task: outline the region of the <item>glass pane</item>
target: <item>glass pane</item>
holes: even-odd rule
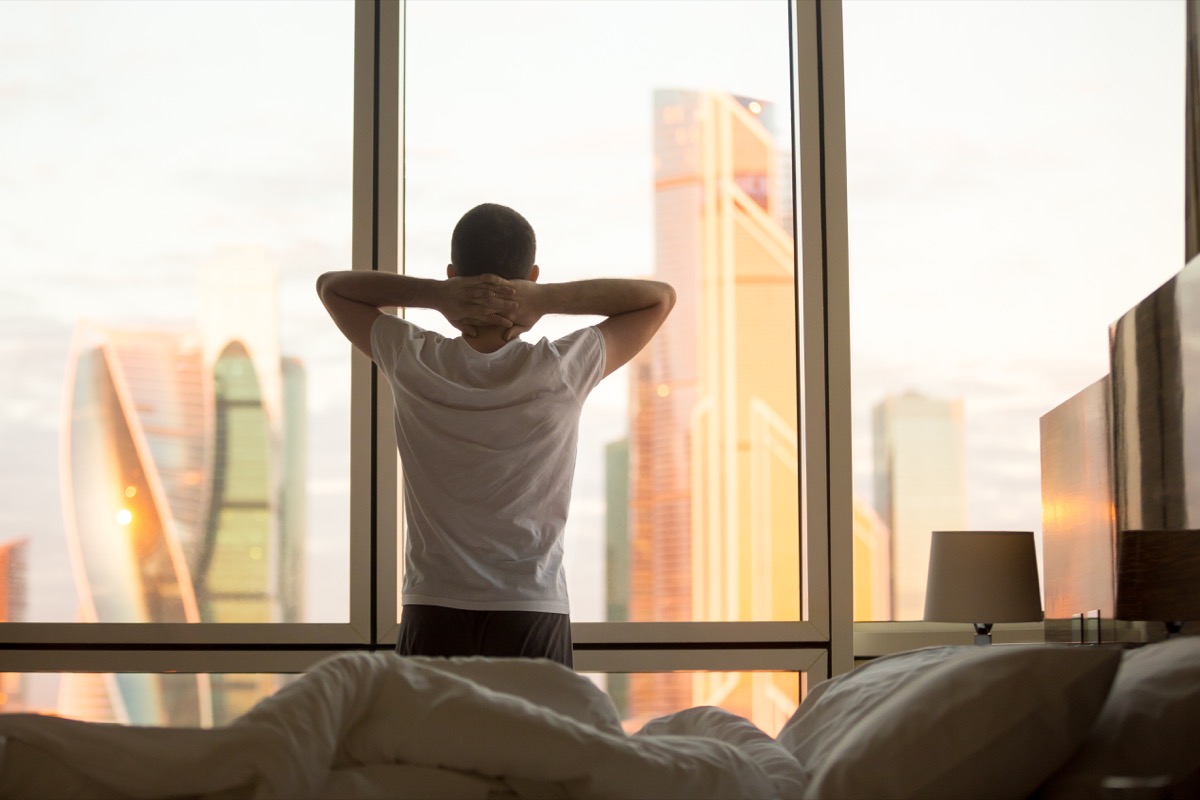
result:
[[[795,672],[680,672],[655,673],[585,673],[612,697],[626,732],[633,733],[654,718],[697,706],[716,706],[748,719],[773,738],[796,710],[807,692],[807,674]]]
[[[325,316],[312,287],[319,272],[348,265],[350,253],[353,5],[335,2],[252,4],[103,2],[0,3],[0,78],[6,87],[0,151],[0,307],[0,373],[6,376],[0,407],[0,543],[20,543],[21,608],[25,621],[182,622],[345,621],[348,617],[349,347]]]
[[[795,620],[801,615],[798,411],[788,3],[778,2],[488,2],[410,2],[405,16],[404,268],[409,275],[444,278],[452,229],[463,213],[483,201],[514,207],[537,231],[540,280],[552,282],[595,277],[656,277],[674,284],[679,299],[671,318],[640,356],[596,387],[584,405],[565,549],[572,618],[577,621]],[[559,337],[598,319],[557,317],[542,322],[525,340]],[[434,313],[416,311],[408,319],[451,336],[457,333]]]
[[[1041,537],[1039,418],[1108,372],[1108,325],[1181,267],[1184,247],[1184,4],[1124,2],[888,2],[845,3],[844,22],[854,413],[856,620],[921,619],[931,530],[939,529],[1031,530]]]
[[[157,726],[210,727],[227,724],[299,676],[287,674],[191,673],[0,673],[0,713],[38,713],[96,722]]]

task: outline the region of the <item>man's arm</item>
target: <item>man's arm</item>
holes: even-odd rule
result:
[[[670,285],[659,281],[632,279],[592,279],[571,282],[542,284],[523,281],[510,282],[516,289],[515,298],[518,304],[509,338],[528,328],[546,314],[597,315],[608,317],[597,325],[605,340],[606,352],[605,376],[627,363],[647,344],[666,319],[675,304],[676,294]]]
[[[470,333],[475,326],[498,325],[507,328],[514,323],[507,317],[518,307],[513,298],[515,289],[496,276],[487,275],[464,278],[459,277],[437,280],[372,271],[339,271],[325,273],[318,278],[316,286],[319,297],[336,325],[355,347],[372,358],[371,335],[372,325],[385,308],[428,308],[440,311],[453,325]]]

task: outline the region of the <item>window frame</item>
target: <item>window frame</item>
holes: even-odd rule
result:
[[[777,622],[573,623],[577,667],[587,671],[639,672],[675,669],[790,669],[807,673],[812,683],[849,669],[853,662],[851,535],[852,516],[848,270],[845,147],[840,0],[787,0],[792,20],[792,114],[798,281],[799,430],[804,456],[800,479],[802,577],[810,595],[806,620]],[[397,577],[397,458],[389,396],[372,362],[354,351],[351,364],[350,587],[348,623],[182,624],[0,623],[0,654],[10,672],[118,671],[249,672],[300,672],[334,652],[391,650],[396,637]],[[403,211],[403,1],[355,0],[352,269],[396,271],[402,268]]]

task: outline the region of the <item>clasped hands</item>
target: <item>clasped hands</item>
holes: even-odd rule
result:
[[[438,309],[453,326],[469,337],[478,337],[481,328],[501,328],[504,341],[510,341],[531,328],[544,313],[537,309],[536,296],[536,283],[526,280],[508,280],[495,275],[487,274],[478,276],[448,278],[443,283],[443,301]]]

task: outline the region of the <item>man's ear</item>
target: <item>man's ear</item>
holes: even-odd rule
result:
[[[536,282],[538,278],[540,272],[539,268],[536,264],[531,267],[529,275],[528,280],[532,282]]]
[[[446,272],[447,278],[453,278],[457,276],[457,271],[453,263],[447,265]]]

